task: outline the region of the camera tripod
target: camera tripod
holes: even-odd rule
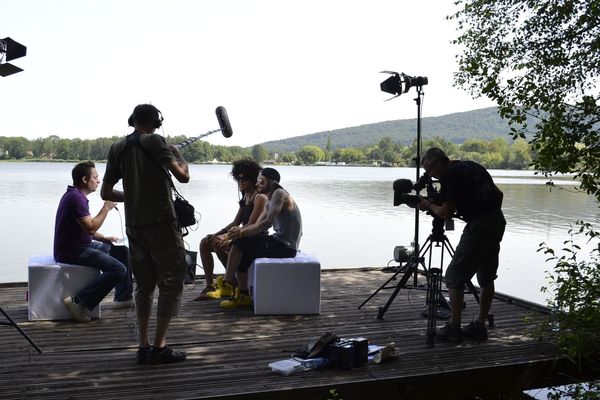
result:
[[[427,338],[427,345],[433,345],[437,318],[444,319],[449,318],[451,309],[450,305],[443,294],[441,288],[444,254],[446,250],[452,259],[454,255],[454,249],[444,232],[444,220],[434,217],[432,231],[418,253],[410,258],[404,265],[397,268],[393,275],[365,300],[358,308],[359,309],[372,299],[377,293],[384,289],[395,289],[383,307],[379,307],[377,319],[383,319],[385,314],[402,288],[420,288],[417,281],[420,265],[427,276],[426,310],[421,315],[428,317]],[[431,258],[434,245],[441,248],[440,268],[431,268]],[[479,304],[479,295],[471,281],[467,281],[467,287]],[[403,274],[396,286],[388,284],[397,279],[398,274]],[[415,277],[412,286],[406,284],[411,277]],[[438,306],[446,310],[442,313]],[[424,265],[427,256],[428,266]]]

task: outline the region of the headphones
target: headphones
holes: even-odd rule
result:
[[[132,114],[128,119],[128,125],[133,128],[136,123],[141,124],[146,124],[150,123],[153,128],[157,129],[162,126],[163,118],[162,113],[154,105],[148,104],[141,104],[136,106]]]

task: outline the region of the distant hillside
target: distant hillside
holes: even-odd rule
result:
[[[325,148],[329,137],[333,148],[355,147],[357,148],[378,143],[385,136],[391,137],[393,141],[402,145],[409,145],[416,137],[416,118],[402,120],[388,121],[322,132],[262,143],[269,152],[285,152],[298,151],[301,147],[311,144]],[[439,136],[457,144],[463,143],[466,139],[475,138],[489,140],[500,137],[510,138],[508,134],[509,130],[507,122],[501,119],[495,107],[481,109],[465,112],[449,114],[444,116],[423,118],[421,130],[423,140]]]

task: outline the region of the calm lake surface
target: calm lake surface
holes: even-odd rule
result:
[[[393,207],[392,182],[400,178],[415,179],[415,168],[323,167],[278,166],[282,179],[281,184],[296,200],[302,213],[304,228],[301,250],[318,256],[324,269],[339,268],[380,267],[397,264],[393,261],[393,248],[398,245],[408,246],[414,239],[415,211],[405,206]],[[506,232],[501,246],[499,275],[496,285],[498,291],[539,303],[545,303],[545,295],[539,291],[546,282],[546,272],[552,265],[545,263],[545,256],[537,251],[539,244],[544,241],[558,249],[568,237],[567,231],[569,224],[579,219],[592,221],[599,210],[592,196],[572,191],[573,183],[570,179],[559,181],[559,187],[550,191],[545,185],[545,179],[529,171],[490,170],[495,181],[505,194],[503,208],[507,221]],[[73,163],[13,163],[1,162],[0,167],[0,239],[2,254],[0,261],[0,282],[26,282],[28,258],[36,254],[52,254],[54,220],[57,204],[69,183]],[[178,188],[202,215],[200,223],[185,239],[189,248],[196,251],[202,236],[220,229],[232,220],[237,210],[238,197],[236,183],[229,177],[230,165],[190,165],[191,181],[185,185],[179,184]],[[105,235],[123,237],[125,228],[119,213],[112,210],[100,231]],[[419,242],[423,244],[431,232],[431,217],[421,212]],[[464,223],[456,219],[455,230],[445,232],[453,247],[457,245]],[[103,204],[97,191],[89,196],[91,213],[95,215]],[[441,249],[433,247],[432,266],[440,266]],[[98,173],[103,176],[106,164],[97,164]],[[382,284],[390,276],[382,273]],[[218,262],[217,272],[224,272]],[[445,265],[450,258],[445,254]]]

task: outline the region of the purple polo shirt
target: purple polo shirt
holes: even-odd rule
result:
[[[66,193],[62,197],[58,206],[55,223],[54,244],[54,257],[56,261],[64,262],[67,255],[73,248],[89,246],[92,241],[92,236],[81,228],[77,220],[90,215],[89,208],[89,202],[86,196],[76,188],[68,185]]]

